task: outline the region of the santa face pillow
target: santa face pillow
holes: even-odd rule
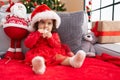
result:
[[[26,18],[26,11],[27,13],[26,8],[23,4],[18,3],[14,5],[10,8],[11,12],[12,15],[17,16],[20,18]]]

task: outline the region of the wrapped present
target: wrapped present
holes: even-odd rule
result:
[[[93,22],[92,25],[93,26],[91,30],[91,31],[95,33],[95,34],[98,38],[98,42],[101,43],[115,43],[120,42],[120,21],[96,21],[98,22]]]

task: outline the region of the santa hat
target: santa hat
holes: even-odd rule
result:
[[[55,19],[56,21],[56,28],[59,28],[59,26],[61,22],[61,20],[57,13],[51,10],[47,5],[43,4],[39,6],[32,12],[31,17],[31,27],[30,25],[31,31],[34,31],[33,27],[36,22],[41,20],[42,19]]]
[[[11,12],[10,9],[14,4],[15,3],[11,3],[10,5],[6,10],[6,12]]]

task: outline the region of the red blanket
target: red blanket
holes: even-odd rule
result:
[[[78,68],[74,68],[67,66],[63,66],[59,65],[55,66],[48,66],[46,71],[45,74],[41,75],[37,75],[32,71],[31,67],[27,65],[22,62],[16,60],[12,60],[8,63],[6,64],[4,63],[8,60],[4,59],[0,60],[0,80],[120,80],[120,67],[115,64],[111,62],[106,61],[108,62],[105,62],[102,55],[98,59],[98,55],[96,58],[86,58],[84,63],[82,67],[77,69]],[[106,59],[110,59],[111,58],[111,60],[112,62],[112,57],[111,57]],[[114,59],[116,58],[114,57],[113,57]],[[120,62],[119,59],[118,61]],[[107,55],[106,57],[108,57]],[[104,57],[105,59],[105,56]]]
[[[97,59],[100,59],[106,62],[108,62],[114,64],[115,64],[115,65],[120,67],[120,57],[117,57],[111,56],[105,53],[101,53],[103,54],[100,56],[96,56]]]

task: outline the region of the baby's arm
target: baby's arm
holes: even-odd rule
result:
[[[24,43],[26,47],[31,48],[36,44],[38,40],[41,35],[41,33],[37,31],[35,32],[30,33],[26,39],[25,39]]]
[[[61,47],[61,43],[58,33],[53,33],[51,37],[46,39],[48,40],[48,41],[51,47],[59,47],[60,48]]]

